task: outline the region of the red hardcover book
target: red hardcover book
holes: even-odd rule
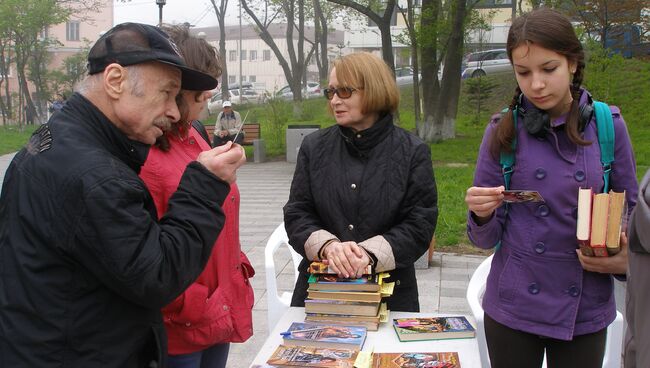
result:
[[[608,256],[606,245],[607,226],[609,203],[609,197],[608,193],[600,193],[593,196],[592,210],[591,223],[590,244],[595,256],[600,257],[604,257]]]
[[[591,212],[593,192],[591,188],[580,188],[578,195],[578,206],[577,219],[576,236],[580,250],[583,255],[591,256],[595,255],[590,245],[591,219]]]

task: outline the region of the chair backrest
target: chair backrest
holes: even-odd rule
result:
[[[490,272],[493,254],[484,260],[477,268],[473,274],[468,285],[466,297],[471,310],[477,323],[477,338],[479,346],[479,351],[483,368],[490,368],[489,356],[488,354],[484,326],[484,312],[481,304],[485,289],[487,277]],[[604,358],[602,368],[621,368],[622,343],[624,323],[622,314],[618,311],[615,320],[608,326]],[[546,367],[546,359],[544,359],[543,367]]]
[[[287,235],[283,222],[273,232],[267,242],[265,249],[265,269],[268,315],[269,331],[271,331],[284,312],[289,308],[288,297],[280,297],[277,289],[276,270],[274,256],[275,252],[283,245],[287,247],[291,255],[292,265],[294,272],[294,285],[298,278],[298,267],[303,257],[295,251],[289,244]]]

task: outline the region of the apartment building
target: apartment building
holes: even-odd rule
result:
[[[268,45],[260,37],[253,25],[242,25],[240,34],[240,26],[225,26],[226,40],[226,62],[228,74],[228,84],[232,85],[239,82],[240,68],[240,56],[241,58],[241,82],[251,82],[258,89],[273,92],[287,85],[286,77],[277,57]],[[286,36],[286,24],[270,24],[269,32],[275,43],[288,62],[288,44]],[[203,37],[218,49],[220,36],[218,27],[201,27],[192,29],[192,33]],[[336,30],[329,33],[328,38],[328,54],[331,59],[339,55],[340,49],[336,46],[343,44],[343,31]],[[307,81],[318,81],[318,70],[315,58],[312,58],[307,69]],[[310,41],[314,39],[314,27],[305,26],[305,37]],[[310,42],[305,42],[304,53],[308,53],[311,47]],[[294,47],[296,51],[297,34],[294,30]]]
[[[41,32],[40,37],[57,40],[59,44],[48,49],[51,59],[48,68],[50,70],[58,69],[62,67],[64,59],[80,51],[89,44],[91,44],[99,38],[102,33],[113,27],[113,0],[102,0],[100,5],[96,11],[88,11],[80,7],[80,5],[73,2],[69,4],[76,9],[70,18],[67,22],[51,26]],[[9,94],[18,93],[19,89],[15,65],[11,65],[8,77],[6,83],[9,85]],[[38,101],[34,86],[29,82],[28,87],[35,104],[41,104],[41,111],[45,111],[46,101]],[[4,85],[3,84],[2,96],[6,99]],[[44,120],[46,116],[41,116],[38,120]],[[0,125],[2,121],[0,118]]]

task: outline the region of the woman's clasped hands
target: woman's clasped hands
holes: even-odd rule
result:
[[[370,258],[366,251],[355,242],[351,241],[342,242],[334,241],[325,246],[323,252],[323,260],[337,273],[339,277],[350,278],[356,278],[361,277],[368,264],[370,264]]]

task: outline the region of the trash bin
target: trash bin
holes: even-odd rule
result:
[[[288,125],[286,131],[286,162],[297,162],[298,151],[303,140],[305,136],[320,129],[320,125]]]

